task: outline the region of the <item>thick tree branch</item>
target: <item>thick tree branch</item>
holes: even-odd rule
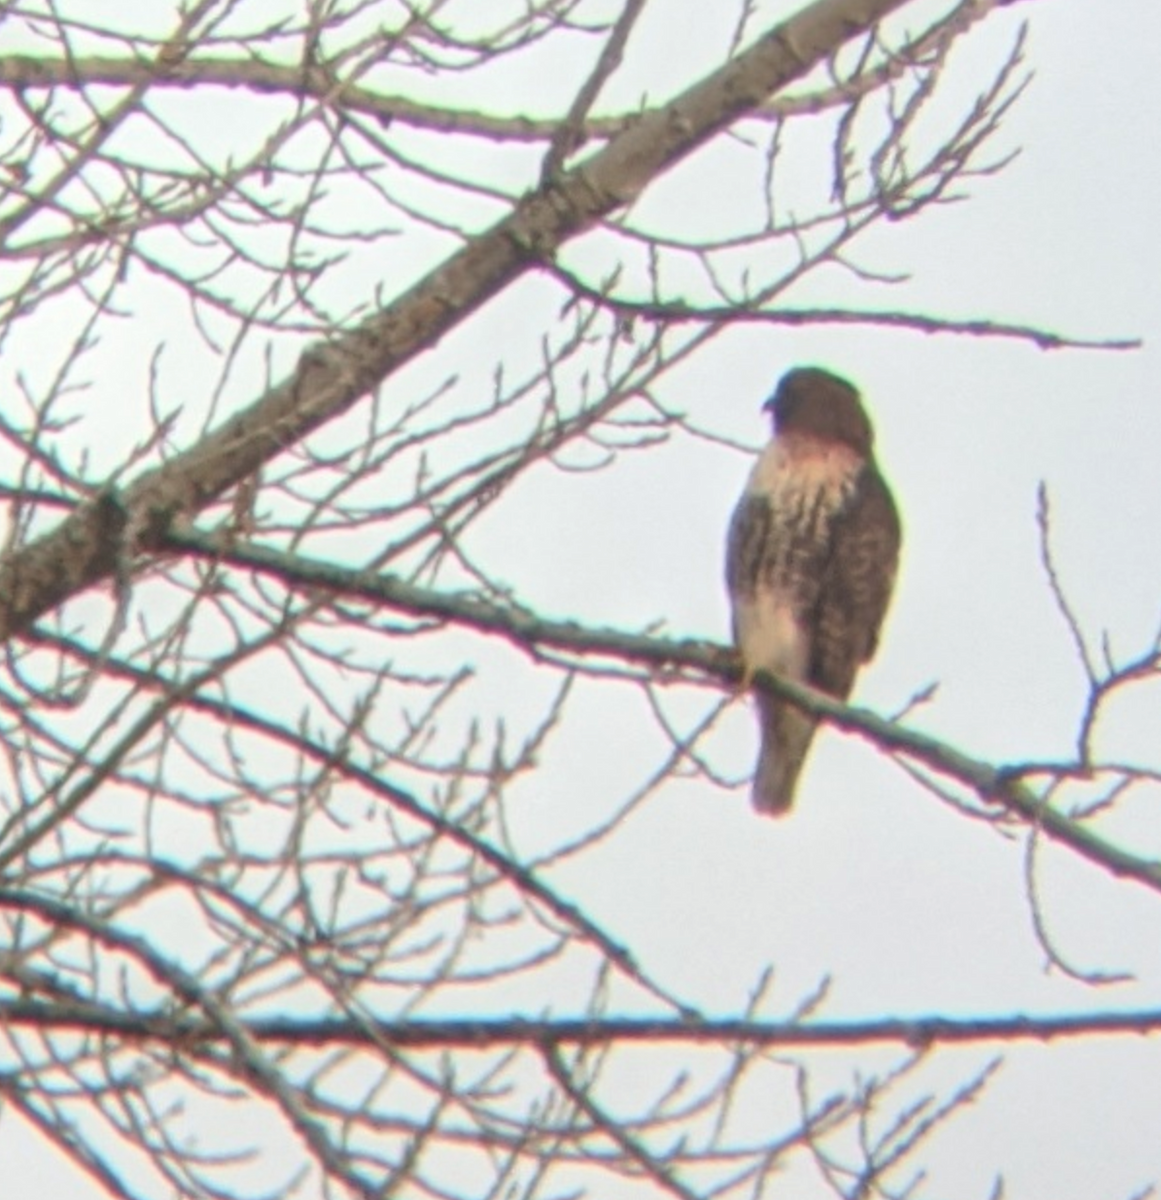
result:
[[[518,277],[552,255],[564,242],[635,198],[652,179],[788,83],[800,78],[846,41],[866,31],[907,0],[819,0],[764,36],[749,50],[657,112],[646,115],[582,165],[524,197],[509,216],[472,241],[389,306],[354,329],[306,351],[293,374],[184,453],[139,478],[120,497],[128,552],[156,549],[178,514],[193,514],[286,449],[343,412]],[[110,550],[102,534],[102,511],[89,507],[0,562],[0,639],[8,638],[82,589],[110,576],[125,553]]]

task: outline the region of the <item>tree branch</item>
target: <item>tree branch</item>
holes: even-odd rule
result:
[[[605,83],[620,65],[624,49],[632,29],[644,7],[645,0],[626,0],[625,6],[592,70],[578,91],[565,117],[554,132],[542,169],[541,184],[549,183],[559,175],[568,157],[584,140],[583,127],[589,112]]]
[[[739,683],[742,673],[733,649],[707,641],[675,640],[544,618],[527,609],[463,593],[447,593],[421,587],[390,576],[339,567],[328,561],[286,554],[225,537],[188,532],[170,534],[167,547],[275,576],[291,587],[325,588],[424,618],[451,622],[503,637],[529,651],[550,649],[583,656],[600,656],[657,670],[686,668],[727,683]],[[969,787],[984,800],[996,802],[1076,853],[1107,870],[1161,892],[1161,863],[1132,855],[1049,806],[1024,783],[1015,769],[998,767],[965,754],[939,740],[863,709],[845,705],[816,690],[758,671],[753,684],[846,730],[860,734],[879,746],[895,751]]]
[[[301,1047],[311,1045],[410,1048],[534,1046],[542,1047],[607,1045],[611,1043],[736,1044],[781,1048],[816,1048],[883,1043],[925,1048],[940,1045],[1051,1040],[1091,1036],[1144,1035],[1161,1031],[1161,1009],[1065,1014],[1018,1014],[960,1019],[933,1015],[865,1021],[662,1020],[631,1018],[530,1020],[514,1017],[468,1020],[419,1018],[366,1024],[343,1018],[318,1019],[277,1017],[234,1022],[249,1042],[259,1044],[283,1042]],[[214,1021],[177,1015],[170,1010],[130,1013],[95,1004],[18,999],[0,1002],[0,1020],[8,1027],[82,1031],[142,1041],[158,1040],[187,1046],[224,1041],[231,1036]],[[0,902],[19,908],[20,893],[2,892]]]
[[[517,278],[551,256],[564,242],[635,198],[652,179],[788,83],[800,78],[846,41],[866,31],[907,0],[820,0],[771,30],[750,49],[659,111],[644,116],[589,160],[520,200],[510,215],[473,240],[390,305],[350,331],[307,349],[294,373],[190,449],[145,474],[119,496],[130,552],[157,550],[176,515],[192,515],[285,450],[342,413]],[[12,636],[79,591],[112,574],[123,548],[110,552],[94,528],[93,507],[87,505],[54,530],[0,561],[0,640]]]
[[[619,296],[586,283],[570,272],[554,264],[550,270],[574,294],[620,316],[639,317],[663,323],[768,324],[792,326],[845,325],[892,327],[928,334],[949,334],[1030,341],[1042,350],[1065,349],[1134,350],[1143,346],[1142,338],[1079,338],[1034,327],[982,319],[953,319],[897,310],[863,311],[818,308],[800,309],[779,306],[773,309],[756,309],[729,305],[704,305],[631,299]]]
[[[21,55],[0,56],[0,87],[15,89],[65,87],[99,84],[130,87],[143,85],[175,89],[215,86],[280,96],[313,98],[347,112],[367,114],[386,124],[395,121],[430,131],[457,133],[504,141],[551,141],[563,125],[561,116],[504,115],[423,103],[404,96],[390,95],[352,81],[336,81],[328,70],[303,70],[301,63],[287,65],[254,57],[252,46],[247,46],[248,56],[216,56],[200,53],[180,57],[160,51],[155,59],[98,55],[61,57]],[[831,86],[804,94],[763,101],[752,114],[772,120],[820,112],[849,103],[902,76],[917,62],[941,52],[958,35],[981,20],[992,10],[1014,0],[963,0],[953,12],[854,79],[837,80]],[[577,130],[582,142],[616,137],[656,108],[595,117],[586,115]]]

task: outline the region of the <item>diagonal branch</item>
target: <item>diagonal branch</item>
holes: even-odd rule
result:
[[[528,609],[463,593],[445,593],[374,572],[345,569],[327,561],[291,555],[211,535],[185,532],[168,537],[167,547],[275,576],[290,586],[328,589],[349,597],[360,598],[429,620],[446,621],[504,637],[528,651],[554,650],[580,656],[599,656],[654,669],[684,668],[723,682],[736,683],[742,677],[735,653],[727,647],[707,641],[676,640],[543,618]],[[868,740],[962,783],[986,800],[996,802],[1076,853],[1107,870],[1161,892],[1161,863],[1133,855],[1050,807],[1015,772],[966,755],[946,743],[861,708],[847,706],[816,690],[758,671],[755,685]]]
[[[185,707],[210,714],[221,722],[245,728],[283,746],[292,746],[297,753],[361,787],[486,864],[500,878],[508,880],[518,891],[599,950],[603,957],[655,998],[689,1015],[678,1000],[646,973],[630,951],[574,903],[562,896],[534,865],[513,859],[501,846],[424,803],[416,795],[382,777],[379,771],[350,762],[344,754],[264,715],[237,704],[212,698],[196,687],[192,689],[110,656],[101,666],[105,672],[132,680],[141,687],[160,688],[166,696],[180,694]],[[54,827],[54,820],[62,815],[63,805],[31,829],[19,835],[18,848],[24,851]],[[92,654],[69,638],[33,634],[32,639],[86,659]],[[147,715],[162,714],[167,710],[156,704]],[[154,869],[174,870],[171,866],[155,862]],[[12,858],[11,849],[0,853],[0,860]],[[80,794],[81,803],[89,793]]]
[[[577,93],[564,119],[554,133],[542,168],[541,183],[548,183],[559,175],[568,157],[584,141],[583,128],[587,115],[605,83],[620,65],[624,49],[632,29],[644,7],[645,0],[626,0],[625,6],[592,70]]]
[[[86,587],[111,576],[128,555],[159,548],[175,516],[197,513],[221,494],[256,473],[263,464],[342,413],[517,278],[551,256],[566,241],[633,200],[651,180],[787,84],[802,77],[846,41],[865,32],[907,0],[819,0],[763,36],[753,47],[658,111],[643,116],[588,161],[523,197],[510,215],[473,240],[390,305],[355,328],[306,350],[294,372],[189,450],[145,474],[116,497],[102,495],[47,534],[0,561],[0,639],[8,638]],[[122,524],[125,544],[109,546],[110,523]]]
[[[163,955],[142,936],[114,927],[100,917],[83,911],[80,906],[37,893],[0,888],[0,910],[10,910],[33,914],[58,928],[76,930],[106,948],[126,954],[183,1002],[195,1007],[205,1014],[206,1027],[214,1029],[214,1040],[226,1043],[232,1054],[231,1068],[241,1076],[254,1081],[281,1110],[293,1128],[325,1167],[350,1186],[353,1195],[369,1198],[379,1194],[354,1166],[354,1156],[330,1136],[327,1130],[310,1115],[300,1096],[289,1087],[276,1064],[263,1052],[228,1003],[202,985],[195,975],[184,969],[175,959]]]
[[[681,1200],[696,1200],[696,1194],[681,1181],[672,1166],[658,1159],[622,1122],[606,1113],[583,1083],[577,1082],[559,1054],[558,1046],[550,1043],[541,1045],[541,1052],[549,1072],[570,1100],[616,1148],[646,1176],[654,1181],[661,1192],[671,1194]]]

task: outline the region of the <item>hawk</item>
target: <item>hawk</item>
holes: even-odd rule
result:
[[[894,583],[902,535],[894,501],[874,461],[872,426],[853,385],[820,368],[790,370],[763,408],[772,412],[775,436],[759,456],[731,520],[727,547],[726,578],[731,603],[734,639],[741,655],[746,681],[761,669],[813,687],[843,701],[849,696],[858,668],[872,656]],[[818,719],[786,702],[758,692],[756,699],[760,723],[760,748],[752,788],[752,804],[759,811],[776,817],[790,809],[796,783],[817,725]]]

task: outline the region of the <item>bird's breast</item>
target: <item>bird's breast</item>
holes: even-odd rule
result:
[[[765,495],[773,505],[791,510],[822,508],[827,511],[837,511],[850,498],[865,462],[863,457],[846,445],[803,435],[776,438],[763,450],[753,467],[747,489],[751,492]]]
[[[797,596],[802,603],[812,604],[812,592],[830,552],[834,520],[845,510],[855,494],[864,460],[844,446],[825,444],[819,449],[812,444],[787,446],[780,441],[771,444],[755,464],[747,489],[748,495],[764,499],[767,509],[763,543],[757,557],[760,563],[754,582],[761,586]]]

